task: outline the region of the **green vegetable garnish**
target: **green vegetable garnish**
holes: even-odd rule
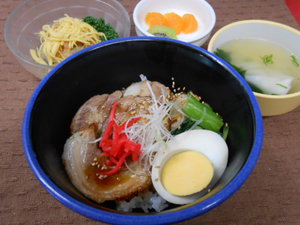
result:
[[[102,18],[95,18],[91,16],[88,16],[84,18],[83,21],[89,24],[95,28],[98,32],[101,32],[105,34],[106,38],[106,40],[109,40],[119,38],[119,35],[111,25],[105,23],[105,20]],[[105,41],[103,37],[101,38],[100,36],[101,41]]]
[[[276,83],[276,85],[282,87],[286,89],[288,89],[288,87],[282,84],[278,83]]]
[[[251,83],[248,82],[249,86],[251,87],[252,91],[263,94],[265,94],[263,90],[259,88],[255,85]]]
[[[239,74],[245,78],[246,73],[247,71],[241,67],[239,67],[231,63],[231,60],[230,53],[227,52],[223,50],[218,48],[214,53],[215,54],[229,63]],[[255,92],[264,94],[264,93],[261,89],[254,85],[250,83],[248,83],[252,90]]]
[[[241,67],[239,67],[231,63],[231,58],[230,53],[227,52],[222,49],[217,48],[217,50],[213,53],[215,54],[226,61],[239,73],[244,77],[246,73],[246,70]]]
[[[229,63],[231,62],[231,58],[230,53],[227,52],[222,49],[217,48],[217,50],[213,53],[215,54]]]
[[[299,67],[300,65],[298,60],[296,56],[292,55],[290,56],[292,61],[295,66]]]
[[[271,55],[266,55],[260,58],[262,59],[264,64],[267,65],[275,63],[273,61],[273,54],[269,54]]]
[[[244,77],[245,77],[247,71],[241,67],[238,67],[230,63],[231,66],[240,74]]]
[[[189,120],[191,119],[187,119],[185,120],[181,123],[180,127],[175,130],[174,130],[170,133],[173,135],[177,135],[188,130],[194,125],[195,121]],[[196,129],[199,128],[201,127],[196,127]]]
[[[203,128],[206,129],[211,130],[218,133],[224,124],[222,117],[214,112],[211,108],[197,100],[191,93],[188,93],[188,97],[187,102],[182,109],[182,110],[189,118],[190,119],[194,121],[201,121],[199,125]]]

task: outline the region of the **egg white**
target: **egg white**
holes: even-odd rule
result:
[[[218,134],[212,131],[206,130],[192,130],[181,133],[173,138],[173,139],[166,143],[166,148],[158,152],[155,157],[151,176],[153,185],[159,195],[163,198],[169,202],[176,204],[187,204],[192,202],[198,199],[205,194],[213,187],[220,178],[224,172],[226,168],[228,159],[228,147],[226,143],[222,137]],[[179,153],[188,150],[198,151],[203,154],[210,160],[213,165],[214,169],[214,175],[208,187],[201,191],[192,195],[184,196],[177,196],[172,194],[165,189],[162,183],[161,178],[161,173],[164,165],[170,158]]]

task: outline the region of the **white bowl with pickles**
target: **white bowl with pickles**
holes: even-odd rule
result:
[[[213,8],[206,0],[163,0],[165,1],[157,0],[141,0],[134,9],[133,14],[133,20],[135,25],[135,29],[138,36],[155,36],[176,39],[199,46],[203,45],[209,38],[216,22],[216,16]]]

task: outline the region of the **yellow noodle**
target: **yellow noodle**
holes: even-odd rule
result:
[[[89,24],[84,22],[80,19],[71,17],[65,14],[65,17],[55,20],[52,26],[48,25],[44,25],[39,33],[41,43],[40,47],[35,50],[30,48],[30,53],[33,59],[38,63],[46,65],[53,65],[63,61],[66,58],[72,54],[82,49],[95,44],[101,42],[100,37],[103,36],[106,40],[105,34],[98,32]]]

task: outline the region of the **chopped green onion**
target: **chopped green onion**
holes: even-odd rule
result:
[[[275,85],[282,87],[286,89],[288,89],[288,87],[282,84],[278,83]]]
[[[300,64],[296,56],[292,55],[290,56],[292,61],[295,66],[299,67],[300,65]]]
[[[203,128],[206,129],[211,130],[215,132],[219,132],[221,128],[224,124],[222,117],[214,112],[211,108],[197,100],[191,93],[188,93],[188,97],[187,102],[182,109],[182,110],[186,115],[190,117],[191,120],[196,121],[202,120],[199,125]]]
[[[267,65],[275,63],[273,61],[273,54],[269,54],[271,55],[266,55],[262,57],[261,57],[263,61],[264,64]]]

